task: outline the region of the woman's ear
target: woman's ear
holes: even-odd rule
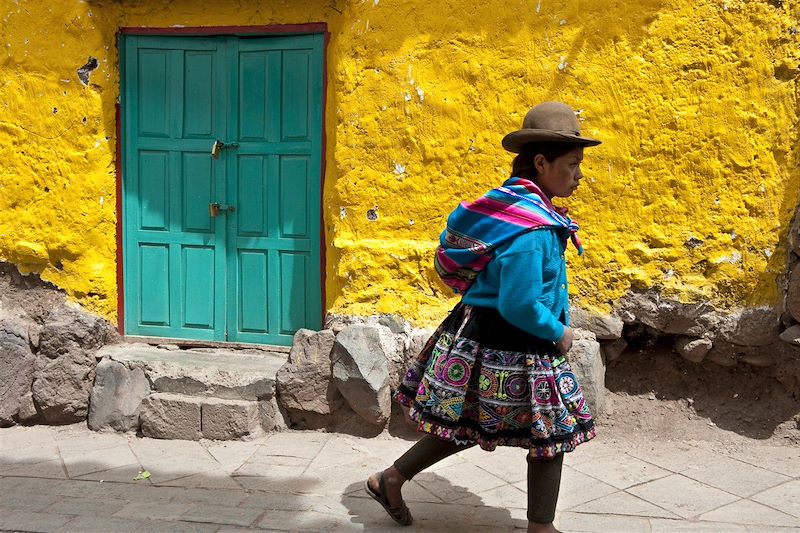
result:
[[[543,154],[535,154],[533,162],[538,175],[544,173],[546,159]]]

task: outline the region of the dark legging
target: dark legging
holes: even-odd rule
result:
[[[528,455],[528,474],[527,478],[528,494],[528,504],[527,517],[530,522],[547,524],[554,520],[559,491],[563,458],[563,452],[552,459],[533,459]],[[394,466],[405,479],[410,480],[418,473],[450,455],[470,448],[475,444],[457,444],[451,441],[445,441],[431,435],[426,435],[394,462]]]

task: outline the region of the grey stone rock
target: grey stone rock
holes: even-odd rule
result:
[[[277,372],[276,381],[279,405],[290,411],[290,419],[292,411],[307,411],[322,414],[331,414],[344,404],[343,397],[331,379],[331,353],[335,341],[335,337],[332,330],[314,331],[302,329],[295,333],[292,347],[288,360]]]
[[[404,334],[408,335],[412,329],[409,323],[401,317],[397,315],[380,315],[378,319],[379,324],[387,327],[393,334]]]
[[[800,209],[795,215],[792,223],[789,230],[789,247],[796,255],[800,256]]]
[[[724,367],[733,367],[737,365],[738,359],[736,352],[731,349],[731,345],[724,343],[716,343],[707,354],[706,359],[707,360]]]
[[[56,359],[38,358],[32,389],[34,401],[45,422],[49,424],[70,424],[85,420],[88,414],[89,398],[95,375],[94,369],[96,362],[93,355],[80,349],[74,349],[70,352],[57,354]]]
[[[701,338],[697,339],[688,337],[680,337],[676,340],[675,349],[682,358],[695,363],[701,363],[713,346],[712,340]]]
[[[28,391],[20,400],[20,404],[18,416],[19,423],[28,424],[34,423],[39,419],[39,415],[34,402],[32,392]]]
[[[325,318],[325,329],[331,329],[336,336],[345,328],[352,325],[380,326],[388,328],[393,334],[408,335],[412,329],[410,323],[398,315],[379,315],[363,316],[328,314]]]
[[[605,400],[605,365],[601,356],[600,347],[593,333],[585,330],[575,329],[575,339],[571,350],[566,356],[577,378],[590,409],[596,415],[602,411]]]
[[[201,431],[203,438],[217,440],[233,440],[261,435],[263,431],[261,425],[261,419],[258,402],[254,401],[234,400],[226,400],[214,398],[205,398],[201,407]]]
[[[13,425],[22,405],[23,398],[31,393],[31,389],[35,367],[35,357],[30,350],[28,334],[28,325],[20,320],[9,317],[0,319],[0,427],[7,427]]]
[[[738,310],[732,313],[719,325],[718,338],[730,343],[745,346],[763,346],[774,343],[778,338],[780,324],[778,314],[771,308],[762,307]]]
[[[713,348],[708,352],[707,359],[723,366],[734,366],[738,363],[741,362],[758,367],[769,367],[774,365],[781,360],[785,358],[791,348],[779,340],[771,344],[764,346],[749,346],[737,345],[717,340],[714,344]]]
[[[140,413],[140,423],[142,434],[147,437],[165,439],[199,440],[202,436],[201,423],[201,413],[202,399],[194,397],[165,393],[155,393],[144,399]]]
[[[632,293],[618,302],[617,313],[625,323],[640,322],[663,333],[699,337],[717,328],[722,318],[713,305],[706,303],[686,304],[662,298],[656,293]]]
[[[380,329],[373,326],[353,325],[344,328],[337,336],[331,356],[333,380],[342,395],[353,410],[368,423],[376,425],[385,425],[389,419],[391,406],[390,399],[389,360],[381,340]]]
[[[279,368],[286,362],[286,356],[269,353],[246,354],[218,349],[210,352],[191,350],[170,351],[144,345],[130,344],[119,344],[105,347],[98,351],[98,355],[132,366],[142,366],[155,391],[236,400],[247,400],[254,401],[271,397],[275,392],[275,377]]]
[[[628,343],[623,337],[612,341],[601,343],[601,352],[607,362],[614,361],[620,358],[622,354],[628,347]]]
[[[796,346],[800,346],[800,324],[797,324],[788,328],[780,334],[780,339],[783,341]]]
[[[28,336],[30,345],[33,350],[38,351],[40,347],[40,337],[42,326],[36,323],[28,325]]]
[[[39,338],[39,352],[51,359],[76,351],[95,350],[108,343],[117,339],[116,333],[112,326],[102,318],[88,313],[76,304],[67,302],[55,307],[48,316],[41,330]]]
[[[779,352],[776,350],[763,350],[758,352],[753,352],[742,354],[741,361],[752,366],[761,367],[771,367],[778,363],[780,359]]]
[[[570,307],[570,324],[573,328],[588,330],[595,334],[596,340],[615,340],[621,338],[624,324],[623,320],[617,316],[613,315],[603,315],[592,313],[576,306]]]
[[[88,419],[88,427],[93,430],[98,431],[109,429],[124,432],[138,429],[140,406],[144,398],[149,395],[151,391],[149,382],[141,368],[137,367],[130,369],[121,363],[108,359],[103,359],[95,368],[96,376],[91,392]]]
[[[793,270],[788,279],[788,287],[786,295],[786,307],[789,312],[796,321],[800,322],[800,263]]]
[[[409,336],[409,341],[404,360],[405,365],[407,366],[411,359],[412,359],[421,353],[428,341],[435,332],[435,329],[424,328],[420,329],[414,328]]]
[[[273,396],[272,398],[262,400],[258,402],[261,427],[266,431],[280,431],[288,428],[290,422],[288,414],[278,405],[277,398]],[[324,415],[315,415],[319,417]]]

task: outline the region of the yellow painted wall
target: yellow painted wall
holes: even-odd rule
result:
[[[786,227],[800,199],[797,78],[800,61],[800,0],[553,0],[464,2],[406,0],[275,2],[111,0],[0,0],[0,257],[57,284],[86,306],[112,319],[116,314],[115,245],[115,103],[119,94],[115,33],[120,26],[205,26],[327,22],[330,32],[326,128],[328,140],[324,210],[328,256],[327,295],[329,311],[351,314],[397,313],[423,324],[439,320],[454,302],[434,277],[431,253],[446,216],[459,200],[473,198],[505,179],[512,158],[499,147],[501,136],[518,126],[527,108],[545,99],[559,99],[581,110],[584,131],[605,143],[586,152],[584,184],[565,204],[582,226],[585,257],[569,256],[575,301],[601,310],[633,288],[652,287],[683,301],[707,300],[721,307],[776,302],[775,276],[784,269]],[[91,55],[100,61],[87,86],[81,84],[75,72]]]

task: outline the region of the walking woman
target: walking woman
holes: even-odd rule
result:
[[[582,253],[575,223],[550,201],[556,197],[570,197],[579,186],[584,147],[599,145],[600,141],[580,136],[580,125],[570,106],[556,102],[545,102],[528,111],[521,129],[506,135],[502,142],[504,149],[518,154],[514,160],[511,178],[472,203],[462,203],[449,217],[435,256],[435,267],[443,281],[463,296],[460,302],[446,318],[408,369],[396,396],[425,435],[391,466],[367,479],[365,490],[401,525],[411,525],[412,517],[401,496],[402,485],[416,474],[448,456],[476,445],[490,452],[500,445],[528,448],[528,532],[555,533],[554,523],[564,453],[595,436],[594,424],[583,395],[566,357],[574,340],[569,318],[565,251],[569,241]]]

